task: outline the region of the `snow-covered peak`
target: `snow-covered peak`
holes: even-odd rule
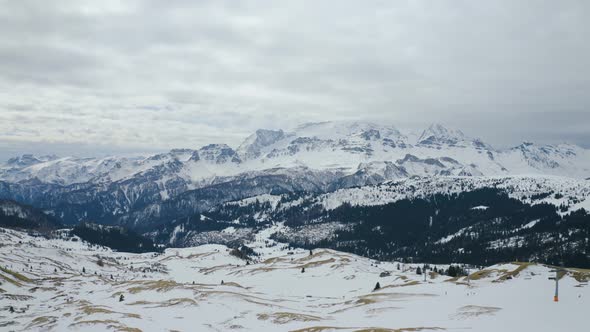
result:
[[[300,165],[316,171],[337,170],[347,175],[378,174],[385,178],[395,177],[404,173],[397,168],[405,170],[408,176],[417,175],[465,175],[478,176],[547,174],[583,178],[590,178],[590,151],[571,144],[548,145],[538,145],[528,142],[508,150],[496,150],[479,139],[468,137],[459,130],[450,129],[438,124],[431,125],[418,136],[408,132],[409,138],[392,125],[357,121],[335,121],[303,124],[290,131],[260,129],[248,137],[236,151],[226,144],[209,144],[197,150],[189,149],[176,149],[146,157],[121,157],[87,158],[25,155],[11,159],[0,167],[0,180],[10,182],[30,181],[36,179],[41,182],[65,185],[89,182],[104,184],[136,178],[134,183],[153,181],[159,186],[169,191],[172,184],[179,184],[181,189],[194,188],[210,182],[215,178],[237,176],[243,173],[266,171],[275,168],[291,169]],[[384,168],[390,168],[392,176],[385,175]],[[382,171],[375,170],[376,165],[381,165]],[[371,165],[365,172],[360,170]]]
[[[379,175],[388,180],[406,177],[408,174],[404,168],[392,162],[388,161],[374,161],[372,162],[359,164],[359,166],[356,174]]]
[[[583,151],[584,149],[576,145],[565,143],[555,145],[549,144],[543,145],[539,145],[532,142],[525,141],[521,144],[517,146],[512,148],[511,150],[515,150],[530,154],[534,153],[548,155],[557,154],[561,156],[574,156],[578,153]]]
[[[486,150],[492,152],[496,150],[492,146],[486,143],[479,138],[470,137],[464,134],[461,130],[448,128],[440,124],[433,124],[426,128],[422,133],[417,140],[417,145],[424,147],[432,147],[436,148],[449,147],[473,148],[479,150]]]
[[[204,146],[198,151],[200,159],[218,164],[221,164],[229,162],[236,163],[241,163],[241,160],[237,153],[232,148],[225,144],[211,144]]]
[[[587,163],[590,159],[590,155],[589,151],[578,146],[569,144],[549,145],[540,145],[530,142],[523,142],[522,144],[508,150],[503,153],[504,159],[511,155],[511,159],[516,159],[520,160],[522,164],[535,168],[535,169],[555,174],[563,167],[570,168],[570,177],[574,173],[582,173],[579,175],[590,174],[590,165]],[[585,162],[579,163],[580,160]]]
[[[431,124],[427,129],[423,131],[422,135],[418,138],[418,144],[425,145],[432,145],[436,146],[441,145],[446,145],[453,146],[467,139],[465,135],[459,130],[449,129],[440,124]]]
[[[403,136],[398,129],[390,125],[382,125],[370,122],[352,121],[334,121],[332,122],[306,123],[295,128],[294,135],[300,137],[317,137],[321,139],[339,139],[357,136],[360,136],[368,138],[382,138],[386,137],[393,138],[398,138]]]
[[[23,154],[23,155],[12,158],[7,161],[6,165],[11,166],[15,168],[21,168],[30,166],[47,161],[58,159],[57,155],[36,156],[29,154]]]
[[[268,146],[273,144],[285,137],[283,130],[276,130],[258,129],[255,133],[251,135],[242,143],[238,149],[238,153],[246,159],[256,158],[261,155],[261,149]]]

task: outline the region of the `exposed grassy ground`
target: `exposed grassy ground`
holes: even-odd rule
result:
[[[27,329],[47,329],[51,327],[58,319],[57,317],[53,316],[41,316],[33,319],[29,325],[28,324]]]
[[[524,262],[515,262],[511,263],[517,265],[519,267],[512,271],[506,272],[500,277],[495,281],[499,282],[507,280],[510,277],[514,277],[518,276],[520,272],[521,272],[530,266],[535,265],[536,265],[536,263]]]
[[[274,313],[266,313],[258,314],[257,316],[259,320],[270,320],[276,324],[286,324],[293,321],[302,322],[319,321],[323,318],[316,316],[296,313],[286,312],[276,312]]]
[[[69,327],[77,329],[83,329],[104,330],[113,330],[119,332],[143,332],[139,329],[126,326],[117,321],[113,320],[87,320],[85,321],[81,321],[74,323],[70,324]],[[100,329],[99,326],[104,326]]]
[[[482,269],[484,270],[477,271],[469,275],[470,280],[479,280],[483,278],[486,278],[490,276],[494,273],[505,273],[509,272],[508,270],[488,269]]]
[[[155,291],[162,292],[168,291],[175,288],[183,288],[183,285],[171,280],[150,280],[146,281],[137,282],[138,286],[132,287],[128,289],[128,293],[135,294],[145,291],[149,291],[151,290]]]
[[[144,301],[138,301],[126,304],[133,306],[145,306],[149,308],[153,308],[168,307],[179,305],[194,305],[198,303],[194,299],[186,298],[173,298],[165,301],[156,302]]]
[[[481,316],[484,315],[492,315],[503,309],[498,307],[480,306],[472,305],[468,305],[462,307],[457,310],[457,314],[454,315],[455,318],[462,319]]]
[[[0,274],[0,278],[1,278],[6,281],[18,287],[22,287],[23,285],[19,282],[15,280],[14,280],[7,276],[1,273]]]
[[[28,283],[32,282],[32,280],[21,274],[10,270],[6,268],[2,267],[0,267],[0,271],[1,271],[10,275],[14,278],[18,280],[23,282]]]
[[[590,269],[584,269],[575,268],[571,269],[572,271],[572,275],[575,280],[579,282],[589,282],[590,280]]]

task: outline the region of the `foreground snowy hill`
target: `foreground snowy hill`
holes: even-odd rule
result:
[[[587,310],[590,303],[589,270],[569,269],[560,276],[560,302],[553,302],[554,282],[548,279],[551,267],[525,263],[499,264],[479,270],[472,269],[469,281],[466,277],[453,278],[428,271],[426,277],[416,274],[417,265],[375,261],[354,255],[321,248],[313,251],[286,248],[261,233],[249,244],[257,254],[249,263],[231,254],[227,247],[220,245],[206,245],[192,248],[168,249],[162,254],[133,254],[113,252],[109,249],[89,245],[73,238],[53,239],[35,238],[18,231],[0,229],[0,329],[10,331],[55,331],[98,330],[123,331],[218,331],[237,330],[272,331],[546,331],[564,330],[582,331],[588,327]],[[378,281],[382,288],[373,290]],[[447,266],[436,266],[437,270]]]

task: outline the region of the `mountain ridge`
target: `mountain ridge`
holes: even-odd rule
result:
[[[0,166],[0,198],[11,199],[40,208],[68,224],[90,221],[106,224],[120,224],[148,231],[153,227],[173,221],[227,202],[264,194],[306,192],[321,194],[348,188],[379,185],[391,181],[416,178],[472,178],[509,177],[525,175],[542,176],[560,176],[580,180],[590,176],[590,151],[571,145],[539,145],[525,143],[511,149],[497,150],[478,139],[468,137],[460,131],[448,129],[440,125],[431,125],[414,141],[393,126],[366,122],[323,122],[302,124],[292,131],[272,130],[258,130],[235,149],[225,144],[213,143],[197,149],[177,149],[144,157],[120,157],[86,158],[24,155]]]
[[[349,176],[354,174],[361,165],[376,161],[380,162],[401,161],[408,155],[418,157],[413,161],[420,170],[405,170],[410,175],[457,175],[461,173],[476,175],[517,175],[536,174],[559,175],[581,178],[590,176],[590,151],[572,144],[540,145],[528,142],[507,149],[499,150],[477,138],[469,138],[459,130],[449,129],[439,124],[434,124],[425,129],[414,144],[395,127],[367,122],[320,122],[300,125],[293,131],[259,129],[236,148],[223,144],[209,144],[197,149],[177,149],[144,157],[120,157],[86,158],[47,156],[38,157],[28,154],[13,158],[0,166],[0,181],[15,182],[37,178],[42,182],[66,185],[87,182],[116,182],[137,176],[151,169],[161,168],[190,182],[198,182],[205,179],[279,167],[294,167],[303,165],[315,169],[345,169]],[[423,161],[441,158],[456,160],[455,165],[429,171]]]

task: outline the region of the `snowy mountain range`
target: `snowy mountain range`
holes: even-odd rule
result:
[[[0,167],[0,179],[9,182],[17,182],[35,179],[45,183],[65,185],[90,182],[97,183],[111,183],[140,177],[157,178],[164,194],[167,182],[174,179],[185,181],[188,188],[196,188],[217,178],[276,168],[306,167],[315,170],[329,170],[351,176],[358,172],[379,175],[389,179],[418,175],[462,175],[469,176],[549,174],[578,178],[590,178],[590,151],[574,145],[538,145],[527,142],[509,149],[498,150],[477,138],[470,138],[458,130],[448,129],[438,124],[431,125],[416,138],[404,135],[394,127],[362,122],[324,122],[304,124],[288,132],[281,130],[257,130],[235,149],[225,144],[210,144],[197,149],[176,149],[165,153],[144,157],[125,157],[85,158],[25,155],[13,158]],[[390,167],[396,167],[398,171],[392,172]]]
[[[412,178],[467,177],[477,179],[492,177],[535,176],[539,177],[556,176],[582,181],[590,176],[590,151],[574,145],[540,145],[525,143],[512,148],[499,150],[477,138],[468,137],[459,130],[449,129],[437,124],[431,125],[419,134],[404,133],[393,126],[362,122],[323,122],[303,124],[291,130],[257,130],[236,148],[223,144],[210,144],[197,149],[175,149],[168,152],[142,157],[124,157],[88,158],[24,155],[10,159],[0,167],[0,198],[11,199],[38,207],[66,223],[76,223],[87,220],[108,224],[122,224],[147,230],[154,226],[210,209],[223,203],[266,194],[283,194],[295,192],[327,193],[346,188],[377,185],[388,181]]]

